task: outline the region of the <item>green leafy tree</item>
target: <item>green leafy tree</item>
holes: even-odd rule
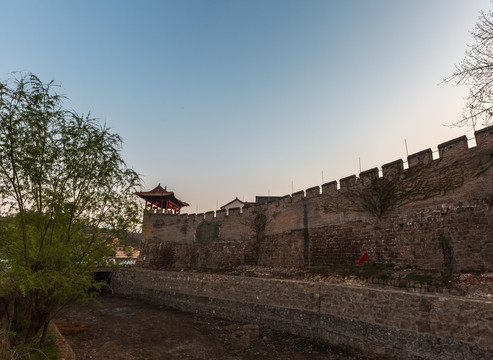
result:
[[[481,12],[475,28],[471,33],[476,42],[468,47],[465,58],[457,65],[453,74],[443,81],[457,85],[464,85],[469,86],[469,94],[467,98],[462,117],[462,118],[453,125],[474,127],[478,123],[486,126],[492,123],[493,115],[493,13],[491,10],[487,12]]]
[[[42,343],[50,321],[63,306],[89,298],[88,290],[94,286],[92,274],[96,266],[102,263],[110,248],[113,239],[133,230],[138,222],[138,206],[133,195],[140,182],[138,174],[126,166],[121,156],[121,138],[89,116],[81,116],[64,108],[64,97],[56,93],[54,82],[44,83],[33,74],[20,74],[0,83],[0,208],[4,215],[0,222],[0,300],[10,303],[13,310],[8,317],[8,329],[11,345],[32,343],[39,335]]]

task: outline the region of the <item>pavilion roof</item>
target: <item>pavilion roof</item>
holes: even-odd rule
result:
[[[145,200],[151,203],[158,202],[162,200],[170,200],[177,205],[181,207],[189,206],[189,204],[176,198],[173,192],[167,191],[166,187],[162,188],[159,183],[158,186],[151,190],[146,192],[136,192],[135,194]]]

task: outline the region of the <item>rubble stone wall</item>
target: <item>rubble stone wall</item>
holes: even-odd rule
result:
[[[271,279],[196,273],[159,271],[135,268],[120,270],[113,275],[112,287],[117,294],[183,310],[198,312],[234,320],[254,323],[281,331],[314,338],[339,346],[345,346],[382,357],[402,359],[493,359],[493,301],[440,294],[426,294],[403,290],[363,286],[354,286],[304,281]]]

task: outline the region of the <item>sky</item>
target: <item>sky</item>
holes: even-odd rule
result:
[[[198,213],[215,210],[237,197],[244,201],[254,201],[256,196],[282,196],[374,168],[428,148],[436,151],[438,144],[463,135],[473,138],[473,130],[449,126],[460,119],[468,88],[441,83],[464,57],[467,46],[473,43],[471,34],[481,10],[491,10],[491,0],[185,0],[178,1],[74,0],[0,0],[0,80],[6,80],[15,71],[32,72],[46,82],[54,79],[61,84],[60,92],[68,96],[66,107],[84,115],[89,112],[124,138],[122,153],[127,165],[142,175],[142,190],[150,190],[160,183],[189,205],[181,212]]]

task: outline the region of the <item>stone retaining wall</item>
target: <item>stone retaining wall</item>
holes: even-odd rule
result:
[[[262,326],[289,333],[315,338],[336,345],[354,348],[364,352],[390,358],[407,359],[493,359],[493,301],[440,294],[425,294],[408,291],[365,286],[354,286],[316,282],[180,272],[169,272],[135,268],[117,271],[112,277],[112,286],[117,294],[173,307],[185,311],[205,313],[224,318],[256,323]]]

